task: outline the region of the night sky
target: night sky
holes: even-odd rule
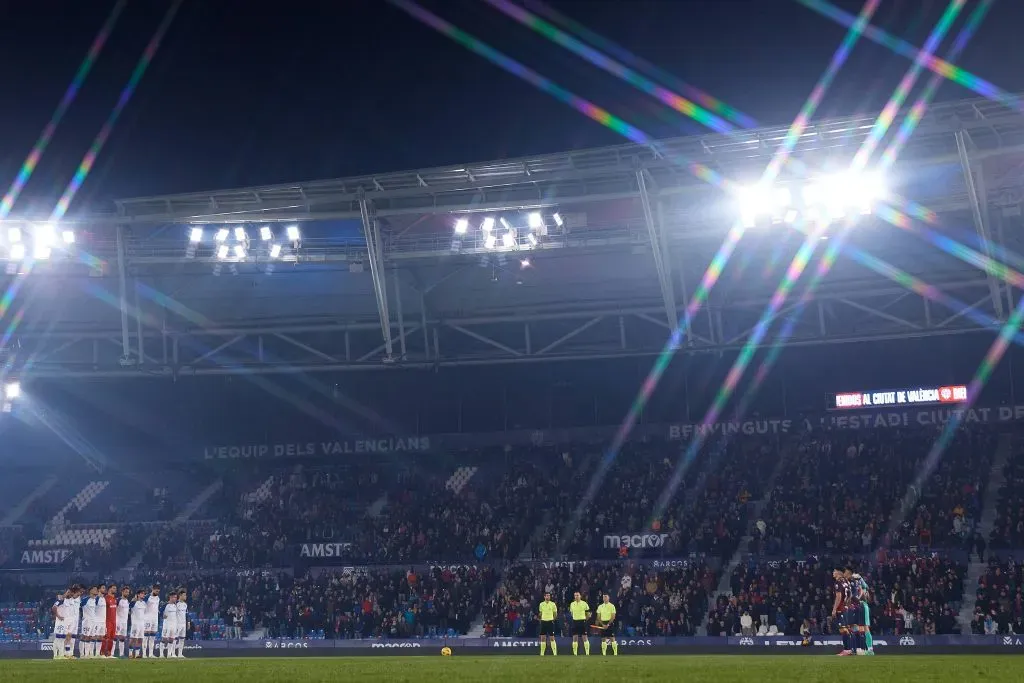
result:
[[[306,180],[557,151],[619,142],[621,138],[501,70],[381,0],[297,0],[287,3],[222,0],[186,0],[79,194],[76,206],[121,197]],[[794,117],[847,30],[791,0],[551,0],[557,10],[766,124],[786,124]],[[115,3],[108,0],[11,0],[0,4],[0,85],[3,93],[0,183],[7,189]],[[702,132],[701,128],[477,0],[424,0],[424,5],[465,30],[654,135],[665,136]],[[56,201],[98,132],[168,7],[170,0],[130,1],[78,96],[65,117],[16,210]],[[866,39],[859,44],[823,103],[819,117],[879,110],[911,63]],[[1024,2],[999,0],[958,63],[1010,91],[1024,90],[1024,70],[1019,69],[1019,28],[1024,25]],[[920,46],[947,5],[940,0],[884,0],[873,23]],[[945,84],[938,97],[943,100],[973,96],[959,85]],[[970,0],[939,54],[943,54],[976,2]],[[838,5],[856,14],[860,3],[841,1]]]

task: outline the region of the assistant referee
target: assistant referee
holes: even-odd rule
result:
[[[590,647],[589,640],[587,636],[587,621],[591,614],[589,606],[587,602],[581,599],[581,595],[578,591],[574,593],[574,600],[570,603],[569,608],[572,623],[571,628],[573,656],[578,655],[578,648],[579,640],[582,639],[586,656],[590,654]]]
[[[555,624],[557,616],[557,605],[551,599],[551,593],[545,593],[543,601],[538,606],[540,625],[540,655],[544,656],[547,642],[550,642],[552,654],[557,657],[557,647],[555,639]]]

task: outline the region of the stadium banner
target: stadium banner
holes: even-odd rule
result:
[[[253,459],[333,457],[351,455],[427,452],[431,447],[431,438],[426,436],[401,436],[391,437],[273,443],[255,443],[228,445],[213,445],[204,447],[202,457],[206,460],[234,460]]]
[[[352,542],[325,542],[321,543],[301,543],[297,548],[298,561],[305,563],[332,564],[339,563],[351,563],[353,546]]]
[[[280,650],[282,655],[291,650],[354,650],[362,649],[391,651],[432,649],[444,646],[477,650],[491,649],[514,650],[527,649],[538,650],[540,642],[538,638],[503,637],[489,638],[455,637],[449,638],[395,639],[285,639],[189,640],[185,650]],[[843,645],[840,636],[816,635],[804,640],[798,636],[735,636],[653,637],[620,635],[615,638],[627,650],[656,650],[664,648],[796,648],[803,647],[837,649]],[[873,640],[876,648],[893,650],[919,648],[993,647],[1024,650],[1024,635],[879,635]],[[48,641],[0,642],[0,651],[32,650],[37,651],[52,651],[52,643]],[[559,636],[557,642],[569,645],[571,638]]]
[[[704,436],[723,435],[760,435],[783,434],[802,431],[854,430],[879,428],[940,427],[960,413],[964,424],[990,424],[1009,423],[1024,420],[1024,405],[992,407],[974,407],[966,410],[958,408],[938,408],[896,411],[887,410],[869,411],[859,411],[847,410],[840,413],[831,413],[818,419],[806,418],[798,420],[788,419],[765,419],[737,420],[709,423],[688,423],[668,425],[668,440],[686,440],[698,435]]]
[[[74,554],[72,550],[64,548],[55,549],[55,548],[44,549],[38,548],[27,548],[20,553],[20,565],[25,566],[37,566],[56,567],[64,565]]]
[[[198,457],[204,460],[230,463],[251,460],[356,457],[440,453],[499,446],[512,447],[517,445],[550,446],[573,443],[603,443],[614,436],[618,428],[613,425],[578,428],[535,430],[513,430],[493,433],[414,435],[345,438],[340,440],[329,434],[315,439],[305,435],[292,439],[232,444],[213,444],[202,447]],[[835,410],[793,418],[763,418],[707,423],[692,423],[637,425],[630,434],[632,439],[658,438],[672,440],[688,440],[694,436],[771,435],[824,430],[854,430],[875,428],[924,427],[940,427],[956,414],[963,413],[963,422],[970,424],[999,424],[1024,421],[1024,405],[992,406],[976,406],[966,409],[942,404],[935,406],[896,410],[867,407]]]
[[[705,566],[716,571],[721,568],[721,557],[707,557],[702,553],[693,553],[687,556],[679,556],[668,558],[641,558],[590,560],[532,560],[516,561],[515,565],[546,569],[564,568],[572,571],[588,566],[613,566],[624,565],[657,569],[684,569],[697,566]],[[504,567],[508,564],[501,560],[485,561],[469,563],[433,562],[405,564],[371,565],[358,565],[352,564],[337,566],[326,565],[318,560],[316,566],[309,566],[309,573],[315,577],[328,572],[336,572],[340,570],[342,574],[358,575],[373,572],[399,571],[406,572],[410,570],[420,573],[448,570],[454,572]]]
[[[645,532],[643,533],[607,534],[603,536],[603,547],[606,549],[617,549],[621,548],[634,549],[663,548],[670,534],[666,533]]]

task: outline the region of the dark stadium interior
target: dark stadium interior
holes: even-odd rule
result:
[[[29,36],[0,40],[0,56],[32,55],[26,74],[0,74],[0,84],[17,93],[0,151],[0,260],[0,658],[179,658],[442,653],[574,655],[805,653],[864,655],[1019,652],[1024,645],[1024,105],[1024,78],[1007,51],[1024,16],[1015,0],[926,3],[838,0],[635,0],[361,0],[255,11],[238,1],[53,2],[0,12]],[[88,596],[104,581],[132,587],[131,598]],[[867,680],[914,677],[876,666]],[[765,59],[747,58],[721,41],[723,34]],[[610,680],[651,678],[638,668]],[[59,7],[45,40],[35,33]]]

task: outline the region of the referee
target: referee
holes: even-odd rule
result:
[[[574,657],[578,655],[578,644],[580,639],[582,639],[585,655],[590,655],[590,647],[589,640],[587,636],[587,621],[591,614],[589,604],[582,599],[580,592],[574,592],[574,599],[569,606],[570,615],[572,620],[571,632],[572,636],[572,648]]]
[[[557,616],[557,605],[551,599],[551,593],[545,593],[543,601],[539,605],[540,633],[540,655],[544,656],[547,642],[550,642],[552,652],[553,656],[557,656],[557,647],[555,639],[555,624]]]

